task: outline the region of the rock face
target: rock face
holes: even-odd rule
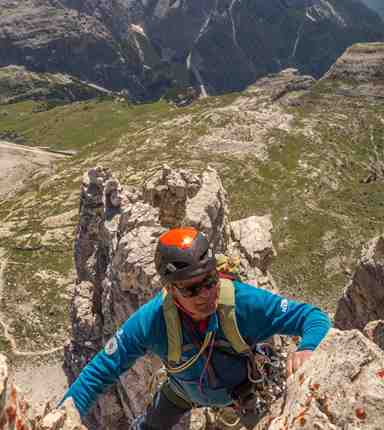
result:
[[[160,289],[159,280],[154,267],[153,257],[159,235],[171,226],[190,225],[197,227],[207,235],[217,253],[233,252],[242,257],[245,269],[250,269],[250,276],[267,288],[273,288],[273,283],[268,272],[268,267],[274,252],[271,240],[271,222],[269,217],[254,217],[234,223],[232,227],[229,223],[226,194],[216,171],[209,169],[199,176],[185,170],[175,170],[165,167],[148,180],[141,188],[122,190],[118,182],[106,168],[98,167],[89,171],[85,177],[81,192],[80,219],[75,248],[75,256],[78,280],[72,305],[71,315],[73,327],[72,340],[65,351],[65,367],[70,380],[74,379],[85,364],[102,346],[125,320]],[[143,410],[150,378],[159,364],[149,358],[139,360],[130,372],[121,376],[119,383],[98,401],[87,424],[101,428],[126,428],[129,422]],[[202,411],[195,411],[191,421],[203,422]]]
[[[197,154],[203,150],[216,154],[248,154],[266,162],[269,156],[269,134],[274,130],[287,131],[291,129],[293,116],[282,106],[293,106],[299,102],[299,96],[309,91],[316,81],[313,77],[305,75],[299,75],[297,69],[284,69],[279,73],[270,75],[257,81],[254,85],[250,85],[247,90],[230,105],[220,108],[209,114],[209,132],[199,138],[192,145]],[[231,117],[231,121],[222,121],[223,116]]]
[[[345,53],[339,58],[324,77],[324,79],[341,80],[339,81],[347,80],[362,83],[381,83],[384,79],[384,43],[368,43],[364,44],[357,44],[347,49]]]
[[[341,96],[356,97],[366,97],[374,99],[380,99],[384,97],[384,43],[367,43],[363,44],[357,44],[347,49],[345,53],[340,57],[322,79],[323,82],[336,83],[337,87],[334,91]]]
[[[341,332],[337,330],[332,330],[311,358],[288,382],[288,389],[286,398],[274,405],[272,416],[265,419],[255,428],[259,430],[301,429],[306,430],[340,430],[344,429],[378,430],[384,427],[384,420],[382,412],[384,405],[384,353],[373,343],[356,330]]]
[[[37,100],[48,101],[52,103],[59,102],[71,102],[93,98],[102,95],[109,94],[110,92],[101,88],[84,83],[67,75],[59,74],[40,74],[28,71],[24,66],[9,66],[0,68],[0,87],[1,91],[0,98],[0,104],[14,103],[19,101],[28,100]]]
[[[384,236],[379,236],[368,243],[364,248],[357,268],[351,281],[344,292],[343,297],[339,300],[334,321],[336,327],[344,330],[355,329],[363,330],[368,322],[377,320],[384,319],[384,309],[382,305],[384,298]]]
[[[367,324],[364,329],[363,333],[371,340],[375,343],[383,350],[384,350],[384,322],[383,320],[379,320],[377,321],[372,321]]]
[[[111,89],[126,90],[130,97],[138,99],[157,97],[171,86],[188,86],[192,83],[200,88],[203,94],[224,92],[243,89],[258,77],[289,67],[296,67],[302,72],[320,77],[346,48],[355,42],[384,40],[383,22],[378,15],[359,2],[344,0],[302,0],[288,1],[272,0],[268,2],[249,0],[157,0],[153,1],[131,0],[86,0],[0,0],[1,13],[0,18],[0,66],[19,64],[36,71],[66,72],[84,80],[92,81]]]
[[[126,88],[139,94],[140,90],[135,76],[140,71],[141,63],[134,49],[130,49],[128,44],[124,49],[116,43],[110,31],[102,21],[89,15],[80,14],[75,10],[61,7],[60,2],[45,0],[25,0],[21,1],[7,0],[0,0],[0,8],[2,12],[0,16],[0,66],[6,66],[12,64],[25,66],[30,70],[41,72],[68,73],[81,79],[98,83],[113,89]]]
[[[384,18],[384,5],[382,1],[380,0],[362,0],[362,2],[375,11],[383,18]]]

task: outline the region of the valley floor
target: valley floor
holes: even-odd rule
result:
[[[0,140],[0,199],[19,188],[24,180],[29,177],[34,170],[48,165],[55,159],[64,157],[64,155],[50,153],[50,152],[35,148],[15,144],[5,141]]]
[[[38,415],[43,414],[46,403],[49,401],[54,408],[62,398],[67,388],[67,380],[60,361],[50,361],[50,362],[19,368],[11,372],[11,378],[18,387],[22,387],[23,393],[25,398],[33,408],[32,415]]]
[[[51,402],[53,406],[61,399],[67,386],[67,380],[62,368],[61,361],[51,360],[45,363],[41,362],[15,369],[11,373],[11,380],[19,387],[23,387],[23,391],[26,399],[33,405],[33,414],[42,414],[47,401]],[[0,203],[7,196],[12,194],[22,187],[23,182],[27,179],[38,169],[47,167],[55,160],[65,157],[64,155],[51,153],[40,149],[14,144],[6,141],[0,141]],[[2,317],[0,317],[0,325],[5,332],[5,337],[13,347],[17,349],[15,339],[8,332],[8,327]],[[2,273],[5,268],[7,262],[4,255],[0,251],[0,298],[2,289]],[[29,356],[28,352],[22,354],[25,358]],[[39,354],[30,353],[31,357]]]

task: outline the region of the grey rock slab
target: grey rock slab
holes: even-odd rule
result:
[[[272,415],[265,418],[254,430],[279,430],[283,429],[324,430],[381,430],[384,426],[384,417],[382,412],[384,408],[384,352],[376,345],[365,337],[357,330],[343,331],[333,329],[308,361],[288,381],[288,389],[286,397],[274,405]]]

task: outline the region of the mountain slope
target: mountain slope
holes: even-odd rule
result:
[[[188,166],[199,173],[209,162],[219,171],[228,192],[232,220],[256,214],[272,213],[274,229],[273,240],[279,256],[271,267],[280,290],[298,298],[321,305],[331,312],[351,273],[362,244],[382,231],[384,164],[383,128],[384,120],[384,44],[355,45],[332,67],[329,74],[320,81],[298,75],[291,70],[259,80],[242,93],[203,99],[181,110],[162,102],[132,106],[119,99],[79,102],[45,111],[36,109],[37,102],[24,102],[0,107],[0,132],[11,131],[29,144],[80,151],[76,156],[57,165],[55,172],[39,171],[31,176],[24,192],[0,203],[0,216],[3,221],[0,231],[1,246],[5,263],[3,269],[4,287],[0,307],[0,319],[5,318],[20,350],[42,350],[62,345],[68,331],[68,302],[73,283],[73,237],[78,215],[78,190],[84,171],[96,165],[109,166],[125,187],[143,182],[165,163],[174,166]],[[10,354],[10,344],[0,336],[0,346]]]
[[[384,3],[380,0],[362,0],[362,2],[375,11],[383,18],[384,18]]]
[[[269,0],[160,0],[105,0],[101,2],[94,0],[0,0],[0,66],[20,64],[37,71],[65,72],[115,90],[125,89],[132,99],[158,98],[170,86],[199,85],[203,92],[214,94],[243,89],[261,76],[291,66],[317,77],[321,76],[343,51],[347,47],[356,42],[384,40],[384,30],[382,20],[358,0]]]

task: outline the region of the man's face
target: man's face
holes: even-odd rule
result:
[[[201,320],[206,318],[215,312],[218,306],[219,290],[219,279],[215,270],[209,273],[194,277],[187,280],[171,284],[170,289],[173,295],[182,306],[192,315],[195,320]],[[197,292],[198,294],[188,297],[188,296]],[[202,287],[199,292],[199,287]]]

